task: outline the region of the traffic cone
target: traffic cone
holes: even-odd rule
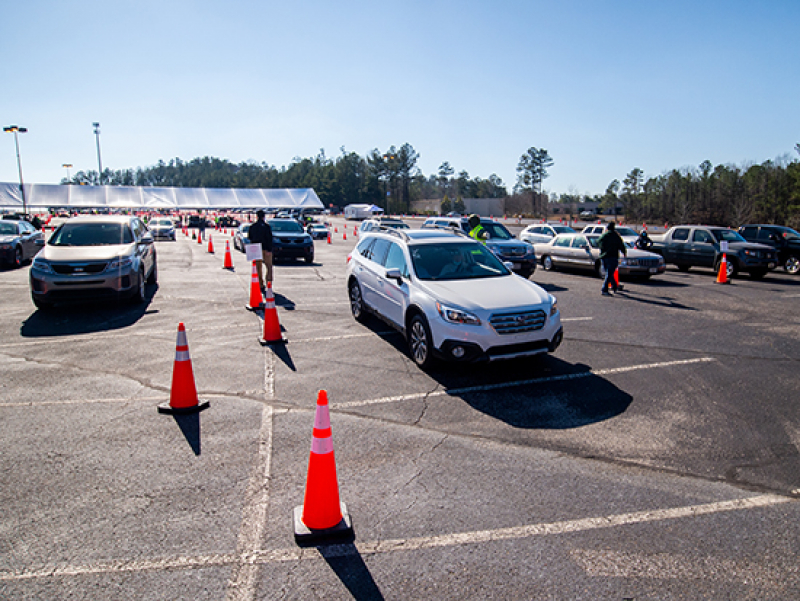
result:
[[[198,234],[197,238],[198,244],[202,244],[202,233],[200,232],[198,232]]]
[[[333,243],[331,241],[331,235],[330,231],[328,231],[327,236],[327,243],[329,244]]]
[[[234,268],[230,249],[230,245],[229,241],[226,241],[226,247],[224,259],[223,269],[227,269],[233,271]]]
[[[178,328],[176,347],[176,354],[174,364],[170,397],[170,402],[158,405],[158,413],[177,414],[186,414],[201,411],[209,407],[209,401],[199,402],[195,384],[184,324],[180,322]]]
[[[721,258],[720,265],[716,282],[717,283],[725,284],[730,283],[727,276],[727,260],[726,255],[727,254],[723,253]]]
[[[212,241],[212,237],[210,234],[208,238],[208,243],[207,252],[210,253],[214,253],[213,243]]]
[[[295,539],[299,543],[326,538],[352,537],[353,533],[352,524],[345,504],[340,501],[338,488],[327,394],[325,390],[320,390],[318,394],[311,449],[303,505],[293,508]]]
[[[617,292],[623,289],[623,285],[620,285],[619,278],[619,272],[616,268],[613,277]]]
[[[347,240],[347,237],[346,230],[347,229],[343,230],[343,240]]]
[[[253,261],[252,266],[251,284],[249,305],[245,307],[249,310],[255,311],[263,307],[263,298],[261,292],[257,269],[255,261]]]
[[[285,343],[286,339],[282,337],[281,328],[278,318],[272,289],[271,282],[267,282],[267,286],[265,298],[264,313],[264,326],[263,337],[258,339],[262,346],[265,346],[274,343]]]
[[[193,230],[192,232],[191,239],[194,240],[196,239],[196,232]]]

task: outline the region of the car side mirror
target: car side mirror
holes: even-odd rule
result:
[[[148,231],[142,235],[141,240],[140,240],[142,244],[152,244],[154,243],[154,239],[151,232]]]
[[[35,240],[36,247],[37,246],[45,246],[45,240],[42,238]]]
[[[386,271],[386,279],[392,279],[397,280],[398,284],[402,284],[403,277],[400,268],[391,268]]]

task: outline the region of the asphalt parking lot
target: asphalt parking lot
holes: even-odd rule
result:
[[[774,272],[761,282],[742,277],[720,286],[711,270],[673,270],[646,282],[625,282],[625,291],[610,299],[600,296],[600,280],[584,274],[537,271],[531,278],[558,297],[566,340],[553,356],[481,366],[440,365],[425,374],[407,356],[403,339],[376,320],[362,326],[350,316],[344,277],[346,255],[357,239],[340,218],[331,243],[316,241],[316,263],[288,262],[275,266],[276,308],[288,345],[261,347],[261,316],[247,310],[251,272],[242,253],[233,252],[234,272],[222,270],[225,235],[214,234],[215,254],[180,234],[177,242],[158,242],[159,283],[144,306],[95,306],[36,312],[28,293],[28,268],[0,271],[0,508],[0,599],[789,599],[800,598],[800,279]],[[318,390],[328,391],[340,494],[351,512],[354,541],[301,549],[293,539],[292,509],[302,503]],[[188,419],[162,415],[155,409],[169,397],[178,325],[185,323],[197,390],[211,408]]]

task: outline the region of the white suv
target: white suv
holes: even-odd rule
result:
[[[352,315],[362,322],[371,312],[404,334],[407,340],[411,357],[421,368],[428,368],[435,357],[456,361],[498,360],[554,352],[561,342],[563,334],[556,298],[531,281],[514,274],[485,246],[460,233],[436,229],[384,230],[365,234],[347,258],[347,281]]]

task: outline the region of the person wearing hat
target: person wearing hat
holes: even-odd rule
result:
[[[485,229],[481,224],[480,217],[476,214],[471,214],[468,219],[468,224],[470,228],[469,235],[471,237],[477,241],[484,242],[488,238],[488,234]]]
[[[262,260],[255,260],[259,282],[262,291],[266,290],[264,274],[264,267],[266,267],[266,282],[272,283],[273,279],[273,267],[272,262],[273,240],[271,228],[269,224],[265,221],[265,212],[260,209],[256,212],[257,220],[249,227],[248,236],[251,244],[260,244],[262,249]]]

